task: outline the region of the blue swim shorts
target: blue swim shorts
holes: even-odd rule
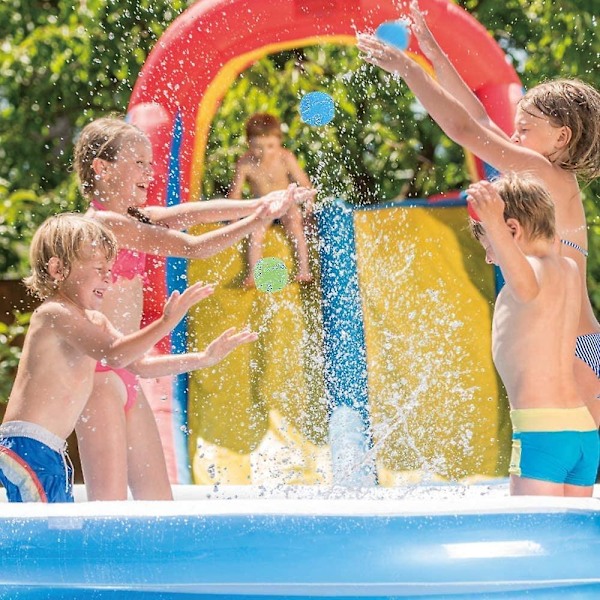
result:
[[[11,421],[0,426],[0,482],[6,489],[9,502],[46,502],[50,503],[73,502],[73,469],[66,451],[66,441],[53,434],[44,428],[32,423],[21,421]]]
[[[513,423],[513,436],[511,460],[509,470],[510,474],[527,478],[586,487],[594,485],[596,479],[600,457],[600,441],[594,421],[586,407],[571,409],[556,409],[548,408],[511,410],[511,419]]]

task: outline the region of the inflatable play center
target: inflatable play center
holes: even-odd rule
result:
[[[170,291],[197,281],[216,282],[217,290],[161,348],[166,353],[202,347],[229,326],[249,326],[260,334],[259,342],[237,350],[218,366],[182,376],[174,383],[148,382],[146,390],[157,409],[174,483],[235,484],[369,482],[387,486],[424,476],[447,480],[506,475],[510,432],[507,405],[490,357],[490,314],[497,287],[497,276],[468,232],[466,205],[458,192],[419,201],[383,203],[363,209],[350,206],[341,198],[327,198],[316,213],[317,233],[312,238],[314,269],[320,276],[312,286],[293,281],[294,251],[281,226],[270,227],[264,254],[283,260],[292,276],[283,291],[270,293],[244,287],[245,249],[242,244],[203,261],[164,260],[152,273],[153,286],[147,297],[147,319]],[[133,90],[128,117],[152,139],[156,168],[150,203],[200,202],[209,130],[222,99],[238,76],[260,58],[279,51],[324,43],[354,45],[356,32],[374,30],[379,23],[404,17],[406,8],[391,0],[331,1],[291,0],[274,5],[265,1],[198,2],[189,8],[165,33],[149,57]],[[522,90],[518,77],[489,33],[470,15],[447,0],[424,2],[430,27],[469,86],[477,94],[494,120],[508,131],[512,127],[513,107]],[[486,176],[486,165],[467,155],[474,179]],[[419,48],[412,40],[408,51],[419,56]],[[194,234],[210,230],[208,225],[194,228]]]
[[[600,594],[600,512],[597,499],[509,497],[505,478],[510,430],[506,402],[490,358],[490,314],[500,281],[467,230],[466,205],[458,192],[436,197],[357,208],[341,198],[320,198],[311,245],[316,282],[300,285],[293,278],[295,260],[289,240],[278,224],[269,229],[264,256],[282,259],[292,277],[284,289],[272,293],[242,287],[246,261],[243,244],[201,261],[167,260],[153,264],[145,317],[151,320],[169,292],[199,280],[215,282],[218,288],[157,351],[180,352],[202,346],[230,326],[249,325],[261,335],[256,343],[239,348],[218,365],[181,378],[146,381],[145,390],[153,405],[168,456],[175,502],[85,502],[84,486],[75,486],[76,504],[0,504],[0,600],[134,599],[365,598],[598,598]],[[150,134],[157,171],[150,198],[154,204],[201,201],[207,138],[220,101],[236,77],[261,57],[287,49],[327,43],[354,45],[356,33],[405,16],[406,5],[385,0],[201,0],[188,8],[160,38],[134,88],[128,118]],[[429,25],[459,71],[498,124],[509,130],[515,98],[522,92],[518,78],[491,36],[468,14],[447,0],[421,0]],[[469,156],[474,178],[486,176],[486,166]]]

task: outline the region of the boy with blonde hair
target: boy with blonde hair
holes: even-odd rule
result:
[[[259,197],[278,190],[286,189],[290,183],[296,183],[305,188],[312,188],[311,182],[293,154],[282,146],[281,122],[274,116],[266,113],[256,113],[249,118],[246,124],[246,135],[249,149],[237,162],[233,185],[228,196],[231,199],[242,199],[243,186],[247,183],[253,197]],[[303,217],[299,206],[294,204],[280,219],[295,248],[298,263],[297,282],[310,282],[313,278],[310,270],[308,248],[305,234]],[[248,249],[248,273],[243,283],[248,287],[254,287],[254,267],[262,257],[265,235],[272,222],[265,222],[250,234]],[[306,212],[309,216],[312,211],[312,197],[306,203]]]
[[[92,391],[96,363],[142,371],[147,376],[187,371],[215,364],[239,344],[256,339],[256,335],[245,331],[237,333],[230,329],[211,343],[204,352],[168,357],[144,357],[145,353],[174,328],[192,306],[212,293],[212,286],[199,283],[190,287],[181,294],[174,292],[166,303],[161,317],[141,330],[123,337],[99,310],[104,295],[111,282],[111,268],[118,251],[115,236],[98,222],[79,215],[66,213],[52,217],[43,223],[33,238],[30,253],[32,274],[24,283],[44,301],[33,313],[15,380],[0,430],[0,481],[5,487],[9,501],[72,502],[72,468],[66,450],[66,438],[72,433]]]
[[[471,229],[486,251],[486,261],[500,267],[506,283],[496,299],[492,329],[492,352],[495,365],[504,383],[510,403],[513,438],[510,468],[511,495],[592,496],[599,459],[599,441],[595,423],[576,385],[572,358],[575,347],[581,299],[580,277],[576,263],[572,259],[562,256],[555,226],[554,204],[545,188],[535,180],[508,174],[492,182],[482,181],[469,187],[467,197],[472,210]]]

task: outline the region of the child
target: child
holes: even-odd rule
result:
[[[480,222],[471,220],[472,231],[485,249],[487,262],[500,266],[506,283],[496,299],[492,328],[492,351],[494,362],[507,390],[513,427],[513,447],[509,471],[511,495],[591,496],[598,466],[600,446],[595,423],[577,388],[572,363],[581,302],[581,280],[575,260],[560,256],[560,245],[555,229],[554,205],[547,191],[536,181],[509,174],[491,183],[483,180],[467,189],[467,197]]]
[[[99,310],[104,295],[109,285],[112,263],[117,253],[116,238],[99,223],[78,215],[68,213],[49,218],[34,235],[30,252],[32,273],[25,284],[44,301],[33,314],[13,387],[0,430],[0,479],[11,501],[72,502],[72,470],[66,450],[66,439],[73,430],[92,390],[96,363],[152,371],[180,372],[212,365],[240,344],[257,338],[248,332],[237,334],[230,330],[215,340],[205,352],[169,358],[177,359],[176,363],[158,365],[155,359],[144,359],[144,353],[172,329],[192,306],[212,293],[212,286],[196,284],[181,294],[173,293],[165,305],[162,317],[141,330],[122,337]]]
[[[307,188],[311,187],[310,180],[292,153],[282,147],[281,123],[274,115],[258,113],[250,117],[246,124],[246,135],[249,149],[237,162],[233,185],[228,198],[235,199],[242,198],[243,184],[248,183],[252,196],[261,196],[274,191],[284,189],[293,181]],[[310,282],[313,278],[310,271],[308,250],[302,214],[298,205],[293,205],[281,219],[283,225],[295,246],[298,264],[297,282]],[[264,222],[262,227],[256,229],[250,234],[248,250],[248,271],[244,283],[246,287],[254,286],[254,267],[262,257],[264,240],[270,222]],[[306,204],[307,216],[312,213],[312,197]]]
[[[222,200],[191,202],[169,207],[145,206],[149,184],[152,179],[152,149],[148,137],[136,127],[117,118],[102,118],[86,125],[76,144],[74,162],[84,196],[90,201],[88,216],[109,228],[116,236],[120,249],[112,274],[112,286],[105,292],[102,311],[121,332],[132,333],[139,329],[142,315],[145,253],[186,258],[206,258],[234,244],[263,223],[281,216],[292,203],[300,201],[310,192],[301,188],[290,188],[250,202]],[[125,500],[129,484],[134,499],[153,500],[171,499],[172,495],[163,451],[155,419],[147,399],[136,384],[136,376],[125,370],[114,370],[99,363],[92,393],[76,429],[80,454],[88,498],[94,500]],[[208,233],[196,237],[180,231],[200,222],[235,221]]]
[[[462,80],[429,31],[417,5],[414,1],[411,5],[415,25],[413,29],[421,48],[431,61],[438,76],[437,82],[416,62],[403,52],[367,35],[358,35],[358,48],[365,53],[367,61],[402,77],[424,107],[449,137],[501,172],[511,171],[535,175],[544,185],[555,202],[557,230],[562,242],[562,253],[576,261],[580,273],[581,303],[575,355],[576,380],[583,396],[596,422],[600,426],[600,326],[595,316],[588,296],[586,284],[587,228],[577,176],[596,177],[600,174],[600,93],[585,83],[575,80],[556,80],[533,87],[520,101],[516,112],[515,131],[510,138],[490,121],[481,103]]]

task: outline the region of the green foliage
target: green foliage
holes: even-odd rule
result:
[[[21,344],[26,330],[30,320],[31,313],[15,313],[14,318],[14,322],[10,324],[0,322],[0,402],[7,402],[10,393],[14,376],[21,354]]]
[[[66,210],[79,210],[82,206],[70,168],[74,140],[80,128],[95,117],[109,113],[125,113],[133,85],[149,52],[168,25],[188,4],[180,0],[125,0],[106,2],[102,0],[83,0],[76,2],[61,0],[34,2],[30,0],[4,0],[0,4],[0,161],[0,273],[23,276],[26,264],[23,258],[33,232],[39,223],[50,214]]]

